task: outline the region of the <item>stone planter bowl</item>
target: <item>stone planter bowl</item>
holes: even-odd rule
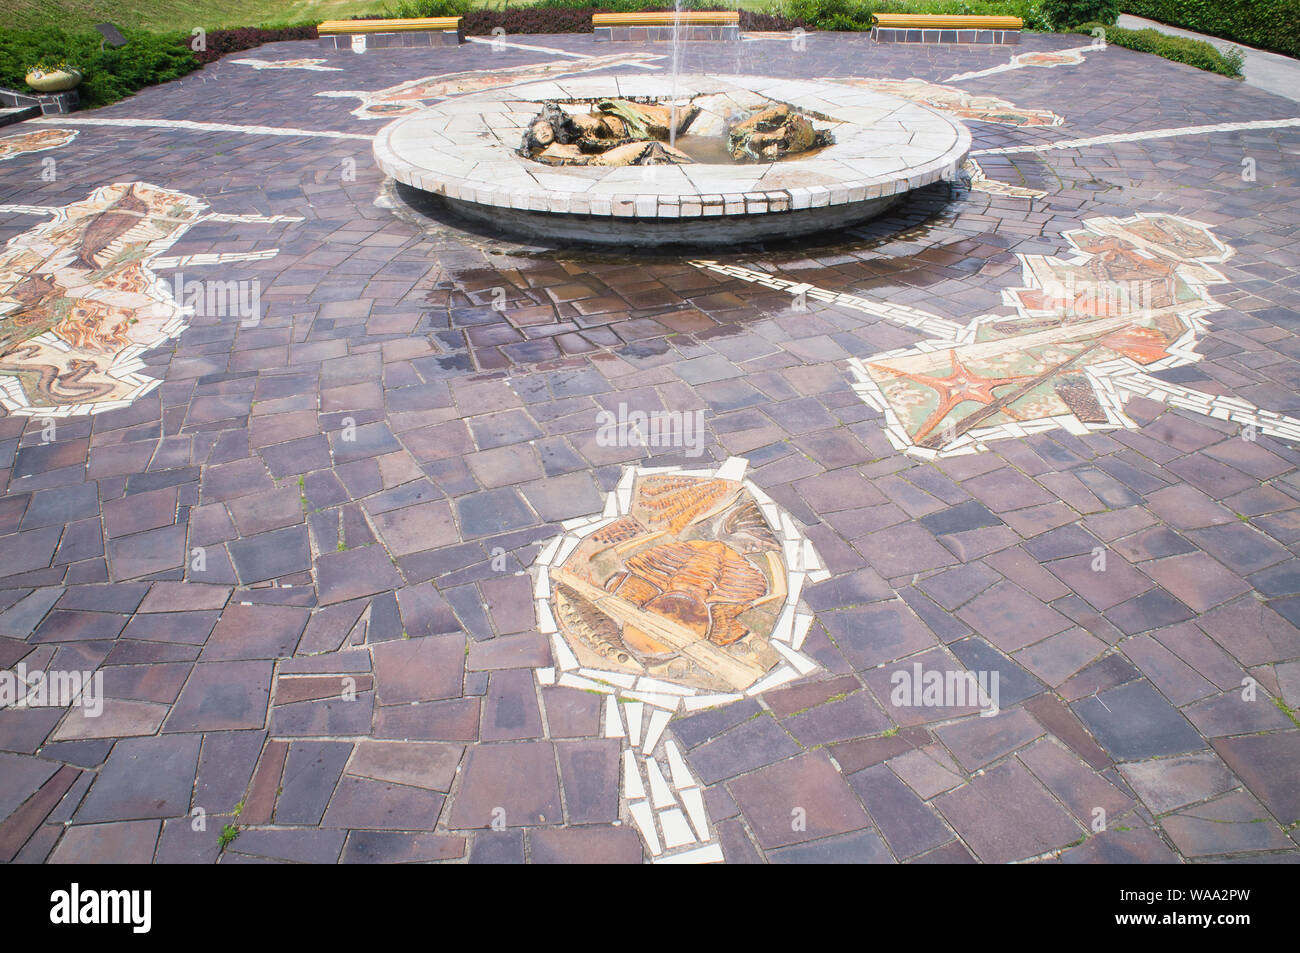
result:
[[[79,85],[83,78],[82,73],[74,69],[47,71],[32,69],[26,75],[25,79],[30,88],[42,93],[55,93],[68,91]]]

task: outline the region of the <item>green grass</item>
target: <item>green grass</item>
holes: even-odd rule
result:
[[[5,0],[5,26],[26,29],[55,25],[68,30],[91,29],[99,23],[110,22],[120,27],[146,29],[163,32],[189,31],[195,27],[210,29],[245,27],[268,27],[317,22],[360,14],[384,12],[385,0]]]
[[[319,22],[329,19],[345,19],[355,15],[382,13],[396,6],[399,0],[4,0],[4,27],[26,30],[55,24],[66,30],[92,29],[98,23],[111,22],[119,27],[171,32],[202,27],[208,30],[241,27],[272,27]],[[779,5],[770,0],[721,0],[728,6],[763,12]],[[501,8],[507,0],[474,0],[475,7]],[[532,0],[509,0],[511,6],[528,6]]]

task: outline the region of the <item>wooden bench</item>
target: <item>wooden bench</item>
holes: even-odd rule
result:
[[[642,40],[669,41],[674,38],[675,23],[680,26],[680,38],[687,40],[739,40],[739,13],[735,11],[683,11],[678,14],[672,12],[598,13],[592,16],[593,32],[595,41],[638,41]]]
[[[320,23],[317,28],[320,46],[325,49],[363,51],[370,48],[416,47],[454,45],[463,42],[462,17],[435,17],[429,18],[333,20]]]
[[[895,14],[873,14],[872,39],[881,42],[1004,44],[1018,44],[1023,22],[1021,18],[1010,16]]]

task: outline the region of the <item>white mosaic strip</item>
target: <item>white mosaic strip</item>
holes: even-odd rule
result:
[[[314,71],[342,71],[340,67],[334,67],[321,65],[326,61],[322,58],[306,58],[270,61],[256,58],[240,58],[227,60],[231,63],[250,66],[257,70],[269,69],[273,70],[292,69]]]
[[[881,318],[891,323],[956,343],[966,340],[974,332],[971,328],[908,306],[875,301],[843,292],[834,292],[809,284],[782,279],[766,273],[738,266],[722,264],[716,261],[699,259],[688,262],[696,267],[789,293],[797,298],[810,299],[844,307]]]
[[[1166,128],[1131,133],[1111,134],[1081,139],[1063,140],[1041,144],[972,150],[971,156],[988,155],[1037,153],[1078,148],[1112,143],[1142,141],[1173,137],[1262,129],[1285,128],[1300,126],[1300,117],[1280,120],[1264,120]]]
[[[1013,185],[988,178],[979,163],[974,159],[968,159],[963,168],[969,179],[970,186],[972,190],[993,194],[1005,195],[1024,198],[1045,198],[1046,192],[1025,187]]]
[[[154,128],[204,132],[219,132],[286,137],[310,137],[370,141],[374,138],[370,135],[322,130],[310,130],[293,128],[206,122],[186,120],[115,118],[84,116],[75,114],[57,116],[58,124],[72,124],[132,128]],[[28,121],[35,123],[53,123],[56,117],[43,118],[39,117]]]

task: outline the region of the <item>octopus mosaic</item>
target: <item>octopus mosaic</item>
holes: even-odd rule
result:
[[[624,739],[624,796],[651,855],[659,859],[722,860],[721,851],[710,831],[700,788],[673,742],[662,737],[672,713],[731,703],[816,671],[820,665],[801,650],[814,617],[799,607],[803,585],[830,577],[813,548],[788,516],[744,475],[747,461],[734,457],[716,469],[628,468],[600,515],[569,521],[537,558],[535,589],[539,628],[551,638],[555,666],[538,670],[538,681],[606,694],[605,735]]]
[[[161,256],[193,226],[206,221],[274,223],[302,219],[281,216],[229,215],[208,212],[209,206],[198,197],[140,182],[124,182],[99,187],[84,200],[62,207],[0,205],[0,212],[46,215],[50,219],[9,240],[0,257],[0,405],[13,414],[59,416],[92,413],[124,407],[160,384],[158,379],[143,375],[142,353],[182,333],[195,307],[178,302],[170,286],[155,273],[156,268],[225,263],[274,257],[278,250],[169,258]]]
[[[884,415],[886,435],[897,449],[924,459],[985,450],[988,441],[1059,428],[1075,433],[1137,426],[1123,411],[1130,397],[1140,396],[1300,442],[1300,422],[1232,397],[1205,394],[1155,377],[1152,372],[1195,363],[1197,339],[1210,328],[1203,316],[1223,308],[1210,295],[1209,286],[1227,280],[1212,265],[1226,261],[1233,252],[1202,223],[1169,214],[1140,214],[1127,218],[1093,218],[1064,236],[1076,253],[1070,257],[1021,255],[1024,286],[1003,291],[1003,300],[1016,314],[980,316],[963,325],[909,307],[880,303],[710,261],[693,262],[700,267],[865,312],[928,334],[928,339],[911,346],[849,362],[860,398]]]

